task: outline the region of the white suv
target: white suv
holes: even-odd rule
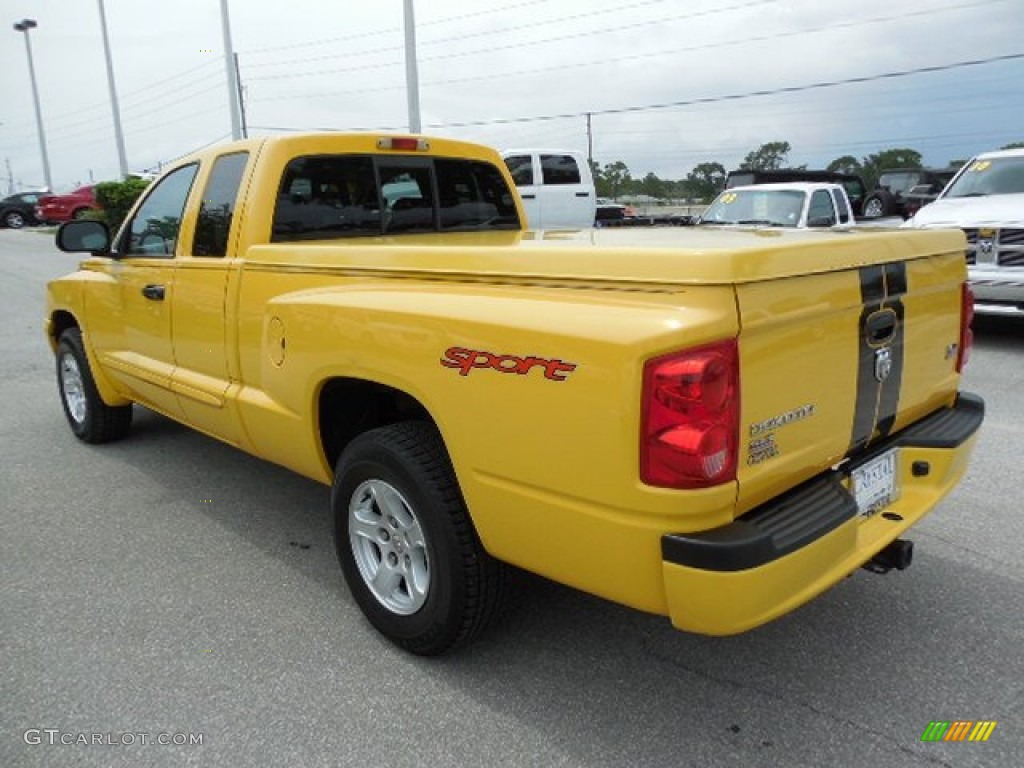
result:
[[[918,228],[956,227],[964,230],[968,243],[967,259],[970,284],[975,294],[977,308],[982,311],[1024,312],[1024,148],[981,153],[963,167],[934,201],[924,206],[902,226]]]

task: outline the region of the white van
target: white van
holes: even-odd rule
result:
[[[583,153],[566,150],[549,150],[528,149],[503,151],[502,155],[517,187],[527,215],[528,225],[531,229],[573,229],[593,227],[596,213],[596,192],[590,167]]]

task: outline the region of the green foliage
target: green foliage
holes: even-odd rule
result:
[[[826,170],[830,172],[837,173],[859,174],[862,169],[861,163],[854,157],[850,155],[844,155],[832,161],[827,165]]]
[[[606,164],[595,177],[595,184],[598,196],[614,198],[627,192],[627,185],[632,179],[629,169],[623,161],[617,161]]]
[[[1012,142],[1000,148],[1002,150],[1007,150],[1011,149],[1024,148],[1024,142]]]
[[[657,175],[652,172],[648,172],[639,184],[639,190],[640,194],[647,195],[658,199],[668,197],[668,183],[660,179]]]
[[[101,182],[95,186],[96,199],[102,210],[102,215],[101,219],[105,221],[112,232],[116,232],[120,227],[132,206],[149,184],[149,181],[132,177],[120,182]]]
[[[874,189],[882,171],[896,169],[922,168],[922,155],[915,150],[907,148],[893,148],[869,155],[862,159],[861,174],[868,189]]]
[[[689,197],[696,200],[711,201],[725,185],[726,171],[722,164],[715,162],[707,162],[697,165],[688,175],[686,181]]]
[[[747,154],[740,166],[740,170],[776,170],[786,166],[786,159],[791,147],[790,142],[782,141],[764,143],[757,149]]]

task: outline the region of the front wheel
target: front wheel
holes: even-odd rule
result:
[[[486,553],[471,522],[442,439],[434,426],[423,422],[404,422],[365,432],[348,445],[339,459],[331,498],[335,521],[335,546],[346,581],[362,612],[376,629],[405,650],[424,656],[440,655],[472,639],[491,622],[503,593],[503,566]]]
[[[132,406],[110,406],[103,402],[98,392],[84,348],[80,330],[76,328],[70,328],[61,334],[57,349],[56,360],[57,377],[61,400],[68,423],[76,437],[87,443],[101,443],[123,438],[129,431],[132,417]]]

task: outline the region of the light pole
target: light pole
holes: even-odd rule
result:
[[[421,126],[418,75],[413,0],[404,0],[406,85],[409,120],[409,130],[413,133],[421,133]]]
[[[27,18],[13,25],[15,30],[24,33],[31,84],[32,88],[37,129],[43,166],[45,181],[48,190],[53,191],[52,182],[41,112],[30,41],[29,30],[37,27],[37,21]]]
[[[230,28],[230,18],[227,0],[221,0],[222,29],[229,101],[229,107],[232,131],[232,140],[242,139],[242,134],[240,110],[240,90],[238,82],[237,63],[234,54]]]
[[[111,55],[103,0],[98,0],[99,10],[107,73],[108,86],[110,94],[115,140],[118,156],[120,173],[123,180],[128,176],[128,169],[124,139],[121,122]]]

